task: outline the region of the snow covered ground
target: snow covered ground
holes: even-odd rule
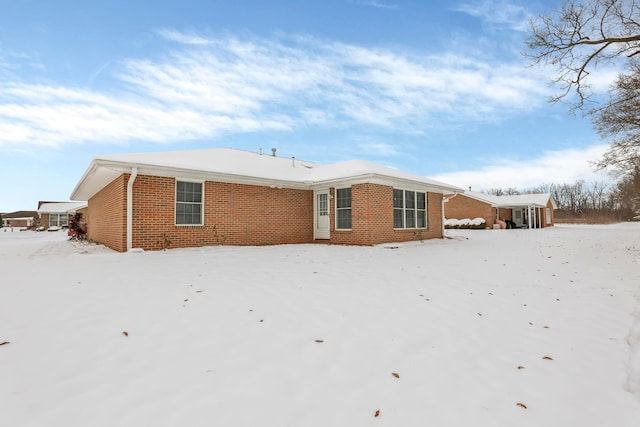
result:
[[[537,230],[448,230],[449,239],[367,247],[292,245],[269,247],[217,247],[120,254],[99,246],[67,241],[64,233],[0,232],[0,350],[0,426],[191,426],[597,426],[638,426],[640,418],[640,223],[599,226],[559,226]]]

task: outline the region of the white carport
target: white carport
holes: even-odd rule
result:
[[[501,209],[511,209],[513,214],[518,211],[526,212],[526,227],[530,229],[535,228],[539,228],[545,224],[546,210],[550,202],[554,210],[557,206],[552,196],[548,193],[540,193],[536,194],[529,194],[502,196],[492,196],[493,204],[497,210],[497,218],[500,219],[499,213]],[[522,224],[524,227],[524,220]]]

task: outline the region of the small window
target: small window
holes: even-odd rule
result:
[[[60,226],[59,221],[59,216],[60,215],[51,213],[50,215],[49,213],[49,227],[56,227]]]
[[[393,203],[394,211],[394,228],[398,229],[407,228],[427,228],[426,201],[426,193],[399,189],[394,189],[394,199]]]
[[[176,194],[175,221],[176,225],[202,225],[202,216],[203,184],[198,182],[176,181]]]
[[[352,228],[352,219],[351,196],[351,188],[346,188],[342,189],[336,189],[336,229],[343,229],[347,230]]]
[[[404,194],[403,190],[398,189],[394,189],[394,228],[404,228]]]

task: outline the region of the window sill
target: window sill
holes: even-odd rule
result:
[[[395,228],[392,230],[396,231],[400,231],[417,230],[427,230],[430,228],[426,227],[418,227],[416,228]]]

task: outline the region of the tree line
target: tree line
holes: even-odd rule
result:
[[[611,184],[601,181],[588,183],[583,180],[578,180],[572,184],[543,183],[536,187],[521,191],[515,188],[493,188],[486,191],[487,194],[500,195],[509,195],[543,193],[550,193],[556,202],[555,218],[558,222],[567,221],[602,222],[628,221],[640,214],[640,190],[640,169],[634,174],[622,176],[617,183]]]

